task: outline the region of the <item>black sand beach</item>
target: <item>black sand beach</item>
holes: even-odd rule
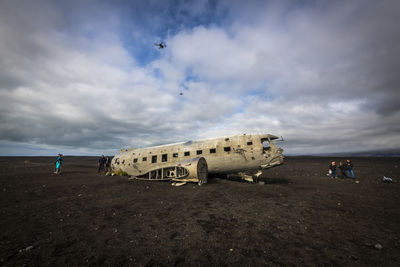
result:
[[[211,179],[204,185],[189,184],[181,187],[172,187],[169,182],[154,182],[130,180],[125,177],[108,177],[97,173],[97,157],[65,157],[62,175],[53,174],[55,158],[40,157],[24,158],[0,157],[0,164],[0,228],[0,265],[13,266],[107,265],[112,266],[128,265],[149,266],[219,265],[223,266],[298,265],[342,265],[400,266],[400,158],[353,158],[357,180],[330,179],[326,176],[328,164],[332,159],[343,160],[339,158],[307,157],[286,157],[284,165],[265,171],[261,179],[266,185],[252,184],[223,179]],[[381,181],[384,175],[393,178],[395,183],[385,185]]]

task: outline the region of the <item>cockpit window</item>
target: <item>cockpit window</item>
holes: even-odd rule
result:
[[[264,141],[262,144],[264,149],[269,149],[270,145],[268,141]]]
[[[261,139],[262,144],[263,148],[263,153],[268,152],[266,151],[270,150],[270,144],[268,140],[269,139]]]

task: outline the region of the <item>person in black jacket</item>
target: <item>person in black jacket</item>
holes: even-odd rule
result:
[[[108,155],[106,158],[105,164],[106,168],[105,167],[105,172],[109,172],[111,171],[110,169],[111,163],[111,159]]]
[[[106,160],[103,154],[99,159],[98,162],[98,172],[101,172],[99,171],[104,170],[104,167]]]
[[[348,159],[346,160],[345,169],[347,178],[355,179],[355,177],[353,169],[353,164],[350,159]]]
[[[339,163],[338,169],[339,167],[340,171],[340,178],[342,179],[347,178],[346,172],[345,170],[345,166],[341,160]]]

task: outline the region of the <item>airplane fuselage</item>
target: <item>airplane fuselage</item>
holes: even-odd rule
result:
[[[132,176],[137,177],[147,177],[147,174],[153,170],[177,165],[188,160],[201,157],[205,159],[208,173],[233,173],[242,172],[250,170],[260,170],[283,164],[283,150],[275,146],[272,141],[278,137],[268,134],[243,134],[232,136],[209,139],[157,146],[145,148],[134,148],[125,150],[121,150],[119,154],[114,157],[112,161],[112,170],[120,169]]]

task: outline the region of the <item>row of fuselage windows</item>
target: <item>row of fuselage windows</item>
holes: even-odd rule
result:
[[[168,154],[162,154],[161,157],[161,162],[167,162],[168,160]],[[153,155],[152,157],[151,155],[151,163],[157,163],[157,155]],[[210,148],[209,151],[210,154],[215,154],[216,152],[216,148]],[[203,150],[196,150],[196,155],[201,155],[203,154]],[[231,151],[231,147],[224,147],[224,151],[226,152],[230,152]],[[191,155],[190,151],[185,151],[184,154],[185,158],[186,157]],[[178,153],[173,153],[172,156],[174,158],[178,158]],[[142,160],[142,162],[147,162],[147,157],[143,157]],[[138,158],[134,158],[133,161],[133,163],[137,163],[138,162]],[[249,146],[253,144],[252,142],[247,142],[247,146],[248,144]]]

